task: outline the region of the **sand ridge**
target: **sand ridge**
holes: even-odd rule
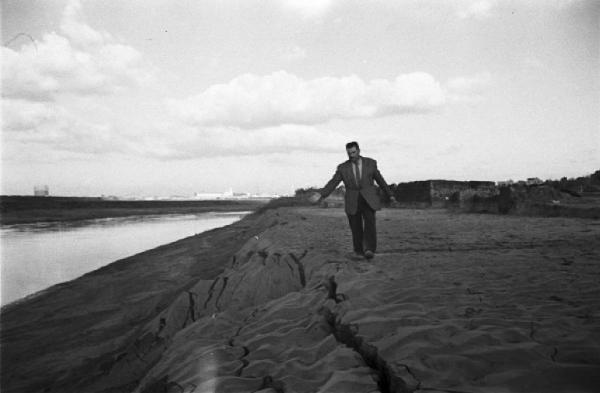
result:
[[[165,304],[118,342],[110,341],[112,352],[102,348],[103,360],[84,374],[65,378],[57,391],[118,392],[413,392],[595,392],[600,385],[600,290],[597,285],[600,269],[600,221],[594,219],[523,217],[451,213],[441,210],[386,209],[378,213],[379,253],[372,262],[350,258],[350,235],[342,209],[297,208],[270,210],[239,223],[226,237],[236,239],[235,253],[222,258],[221,273],[209,278],[201,275],[156,303]],[[130,295],[130,301],[147,299],[151,288],[160,288],[162,274],[156,274],[156,283]],[[90,329],[101,337],[112,326],[101,316]],[[210,251],[220,245],[201,236],[189,241]],[[167,264],[167,269],[176,278],[178,267]],[[162,256],[178,254],[174,248]],[[123,264],[124,272],[136,264]],[[17,387],[5,391],[25,391]]]
[[[220,320],[236,334],[228,336],[230,352],[241,346],[244,355],[234,360],[236,373],[216,376],[198,375],[193,361],[178,383],[182,391],[256,391],[267,387],[273,391],[297,392],[446,391],[481,392],[594,391],[600,382],[598,311],[599,291],[593,284],[599,272],[594,244],[600,231],[590,222],[565,219],[515,218],[476,215],[460,216],[439,211],[387,212],[380,214],[381,252],[373,263],[348,259],[344,217],[338,211],[309,209],[277,214],[277,224],[250,241],[237,253],[232,268],[224,274],[234,286],[222,293],[224,313],[209,307],[210,321]],[[148,392],[152,381],[159,381],[172,370],[182,372],[182,368],[164,366],[182,355],[177,345],[187,346],[191,340],[181,338],[173,345],[135,392]],[[186,337],[210,337],[202,320]],[[396,243],[403,231],[410,240]],[[579,227],[580,240],[569,232]],[[298,259],[301,263],[305,284],[301,280]],[[220,327],[216,340],[224,341]],[[233,309],[243,315],[229,316]],[[568,267],[576,263],[581,271]]]

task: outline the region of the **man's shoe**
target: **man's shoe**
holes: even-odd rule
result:
[[[374,257],[374,253],[372,251],[368,250],[366,251],[365,251],[364,255],[366,259],[372,259]]]

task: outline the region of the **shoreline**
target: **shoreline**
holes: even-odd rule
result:
[[[247,217],[225,227],[218,228],[145,251],[136,255],[116,261],[85,274],[77,279],[54,285],[35,296],[1,307],[1,341],[2,371],[0,382],[2,391],[43,391],[67,378],[65,388],[77,383],[81,376],[66,375],[73,371],[97,366],[98,359],[104,359],[114,351],[126,349],[137,331],[160,310],[166,308],[180,293],[200,279],[212,279],[222,272],[238,242],[237,237],[252,230],[244,221]],[[55,355],[68,350],[69,354],[58,360]],[[90,380],[94,380],[97,375],[90,375]],[[70,391],[88,391],[74,388]],[[29,360],[22,359],[25,352]],[[220,244],[225,248],[215,250]],[[84,359],[93,359],[90,364]]]
[[[56,284],[67,282],[96,269],[114,262],[190,236],[199,234],[234,223],[252,212],[248,211],[225,211],[187,214],[168,214],[101,218],[71,221],[32,223],[5,225],[1,226],[3,255],[2,294],[0,306],[4,306],[36,294]]]
[[[283,207],[254,213],[227,227],[212,230],[115,262],[2,312],[2,391],[123,392],[185,391],[292,392],[337,391],[341,392],[438,391],[593,392],[600,382],[600,359],[596,357],[600,316],[600,292],[593,283],[600,272],[600,253],[593,240],[600,238],[600,220],[591,219],[500,216],[485,214],[458,214],[444,211],[386,209],[378,213],[380,250],[373,262],[349,259],[347,251],[350,239],[342,208]]]
[[[215,216],[240,215],[248,215],[253,213],[257,210],[225,210],[221,211],[207,210],[208,211],[176,213],[168,213],[168,212],[153,214],[130,214],[119,216],[102,216],[94,218],[86,218],[56,221],[45,221],[23,222],[8,224],[0,224],[0,229],[10,229],[21,226],[26,227],[30,226],[33,228],[40,226],[50,228],[64,226],[70,226],[77,227],[91,225],[97,222],[109,221],[114,220],[119,220],[125,222],[130,222],[149,219],[166,217],[172,217],[195,216],[207,214],[214,214]]]

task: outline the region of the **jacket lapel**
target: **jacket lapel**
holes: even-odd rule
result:
[[[347,179],[352,179],[352,183],[353,181],[355,185],[356,183],[356,181],[353,170],[353,165],[351,161],[349,160],[348,160],[345,166],[346,176],[347,174]]]

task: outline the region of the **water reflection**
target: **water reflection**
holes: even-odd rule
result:
[[[25,232],[29,233],[34,232],[65,231],[76,230],[83,227],[111,226],[141,222],[149,223],[155,221],[177,221],[199,219],[205,219],[211,217],[235,217],[238,219],[250,213],[250,211],[242,211],[238,212],[212,212],[193,214],[173,214],[151,215],[145,215],[88,219],[83,220],[42,222],[18,224],[2,225],[0,229],[0,233],[17,232]]]
[[[211,229],[231,224],[250,212],[213,212],[197,214],[136,216],[60,222],[8,225],[2,226],[0,231],[1,243],[1,303],[5,304],[58,283],[73,279],[83,274],[122,258]]]

